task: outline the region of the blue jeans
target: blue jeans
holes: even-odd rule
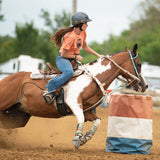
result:
[[[54,78],[50,80],[46,86],[46,87],[48,90],[50,92],[55,90],[67,82],[72,77],[74,72],[73,69],[71,62],[72,59],[68,59],[64,58],[59,55],[58,56],[56,60],[56,64],[59,69],[62,73],[61,75]]]

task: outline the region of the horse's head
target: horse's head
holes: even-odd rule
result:
[[[148,87],[148,85],[145,80],[142,74],[141,67],[141,63],[139,59],[137,51],[138,47],[138,46],[136,43],[133,48],[133,50],[129,50],[127,47],[126,50],[129,54],[130,58],[125,62],[124,61],[123,68],[126,70],[130,73],[132,74],[132,75],[127,74],[124,72],[121,73],[121,75],[129,81],[131,82],[131,86],[135,89],[134,90],[138,91],[145,92],[145,91]],[[135,76],[131,76],[133,75],[134,75]]]

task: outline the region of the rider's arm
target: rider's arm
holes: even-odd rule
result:
[[[86,42],[84,43],[83,44],[82,48],[87,52],[92,54],[100,58],[101,57],[103,57],[103,55],[101,55],[96,52],[88,46]]]

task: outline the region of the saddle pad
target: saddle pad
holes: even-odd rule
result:
[[[56,77],[57,75],[58,74],[48,75],[44,75],[39,72],[39,70],[36,70],[32,72],[30,76],[31,79],[43,79],[45,76],[45,79],[51,79]],[[85,71],[83,70],[78,69],[74,71],[74,73],[73,77],[75,77],[80,75]]]
[[[49,75],[44,75],[39,72],[39,70],[36,70],[32,72],[30,76],[31,79],[43,79],[45,76],[45,79],[50,79],[55,78],[57,74]]]

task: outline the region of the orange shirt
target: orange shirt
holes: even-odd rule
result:
[[[80,31],[82,32],[78,35],[76,34],[74,30],[72,31],[67,33],[64,37],[62,45],[59,52],[61,53],[62,49],[64,49],[68,50],[68,53],[71,54],[79,54],[80,49],[86,41],[86,32],[84,31]]]

